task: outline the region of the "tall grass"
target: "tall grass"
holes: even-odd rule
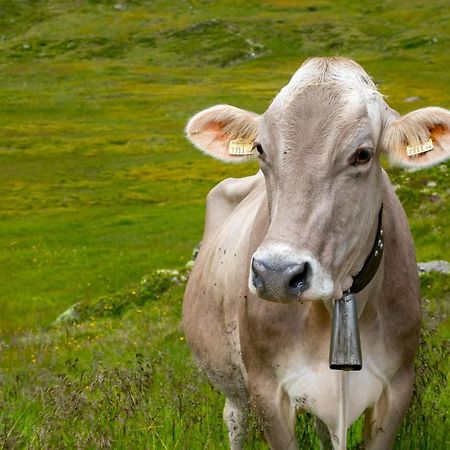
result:
[[[122,292],[121,296],[100,297],[82,309],[91,313],[80,317],[72,324],[58,324],[45,331],[20,336],[3,349],[3,362],[8,362],[0,377],[0,445],[4,448],[128,448],[175,449],[228,448],[227,434],[222,419],[223,395],[211,387],[193,364],[178,321],[184,284],[170,274],[155,273],[145,277],[142,290],[136,286]],[[450,351],[448,341],[442,334],[442,302],[449,301],[448,275],[425,275],[423,280],[425,297],[425,321],[420,350],[416,364],[417,376],[414,399],[395,443],[395,449],[445,449],[448,443],[448,395],[446,381]],[[304,449],[317,449],[319,444],[313,430],[313,418],[307,414],[300,414],[296,430],[298,441]],[[251,417],[246,449],[266,448],[257,421]],[[362,423],[360,419],[349,431],[349,448],[359,448],[362,441]],[[160,288],[144,298],[146,280],[160,279]],[[115,301],[122,306],[124,297],[130,300],[126,308],[115,308]],[[111,304],[106,315],[99,305]]]

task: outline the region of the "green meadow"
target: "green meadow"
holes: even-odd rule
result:
[[[335,1],[249,0],[245,2],[196,0],[130,0],[126,1],[0,0],[0,448],[87,448],[214,449],[227,448],[227,438],[222,419],[223,398],[195,370],[180,326],[182,297],[186,275],[184,268],[202,235],[206,193],[223,178],[254,174],[257,164],[226,165],[202,155],[185,140],[183,128],[194,112],[218,103],[227,103],[261,113],[306,57],[321,55],[344,55],[355,59],[370,73],[391,106],[402,113],[430,105],[450,107],[450,49],[448,4],[444,1]],[[450,325],[448,318],[450,299],[449,275],[432,273],[421,276],[424,317],[415,396],[394,448],[403,449],[444,449],[450,447],[448,438]],[[450,259],[450,162],[421,172],[407,172],[385,164],[409,218],[419,261]],[[318,448],[309,416],[301,416],[297,431],[301,448]],[[252,420],[247,448],[265,448],[257,423]],[[349,448],[361,448],[361,422],[354,424],[349,437]],[[55,318],[76,303],[69,320],[55,324]]]

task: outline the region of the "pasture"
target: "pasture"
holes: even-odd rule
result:
[[[206,194],[220,179],[254,174],[257,164],[228,165],[207,158],[188,144],[182,132],[191,114],[215,103],[228,103],[261,113],[307,56],[342,54],[354,58],[371,74],[392,107],[402,113],[428,105],[450,107],[449,38],[445,1],[403,1],[391,2],[251,0],[244,3],[232,1],[124,1],[0,0],[0,343],[0,448],[128,448],[175,449],[227,448],[227,436],[221,420],[223,400],[195,370],[180,327],[181,302],[185,279],[183,270],[195,244],[201,239]],[[417,365],[418,378],[415,398],[396,442],[397,449],[443,449],[449,446],[447,431],[450,400],[448,386],[450,276],[434,273],[421,276],[424,317],[423,339]],[[449,163],[419,172],[408,172],[386,166],[409,218],[419,261],[450,258]],[[297,432],[305,448],[317,448],[309,417],[302,417]],[[79,303],[75,323],[54,325],[55,319],[74,303]],[[253,423],[248,448],[264,448],[257,423]],[[350,435],[350,446],[357,449],[362,424],[356,423]],[[160,269],[179,269],[182,273],[156,272]]]

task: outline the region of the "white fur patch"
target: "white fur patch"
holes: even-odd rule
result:
[[[345,373],[346,380],[341,380],[342,372],[329,369],[327,356],[325,354],[322,362],[317,362],[317,354],[312,359],[300,349],[296,354],[283,355],[283,360],[274,365],[277,369],[280,384],[289,397],[292,408],[299,410],[304,410],[316,416],[326,424],[331,433],[337,436],[345,435],[345,430],[369,407],[374,405],[378,400],[388,380],[380,371],[379,362],[373,359],[368,350],[364,354],[363,367],[362,371]],[[345,389],[342,389],[342,381],[345,381]]]
[[[363,92],[368,102],[374,102],[380,95],[375,85],[366,73],[363,68],[353,61],[345,59],[337,58],[330,63],[331,58],[314,58],[305,61],[293,76],[289,82],[280,92],[273,102],[282,105],[290,102],[290,100],[295,98],[294,93],[310,85],[328,82],[336,82],[342,84],[343,87],[347,87],[350,92]]]

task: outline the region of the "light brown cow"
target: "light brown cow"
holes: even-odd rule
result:
[[[261,169],[254,177],[224,180],[209,193],[203,243],[188,282],[184,301],[183,324],[187,339],[199,366],[226,395],[224,414],[232,449],[241,449],[245,432],[245,419],[250,404],[255,410],[269,445],[275,449],[295,449],[294,424],[298,410],[305,410],[317,416],[317,431],[322,442],[339,449],[346,448],[346,430],[361,414],[365,414],[364,439],[368,449],[389,449],[410,402],[414,377],[413,363],[419,340],[421,310],[414,247],[404,212],[379,159],[383,151],[395,162],[418,168],[438,163],[450,157],[450,112],[435,106],[417,110],[402,117],[388,106],[365,71],[353,61],[342,58],[316,58],[306,61],[276,97],[262,116],[227,105],[216,106],[196,114],[187,125],[188,138],[204,152],[224,161],[242,161],[252,156],[229,155],[229,142],[238,138],[253,144]],[[378,215],[383,203],[384,256],[372,281],[357,296],[363,363],[361,372],[330,371],[328,363],[332,305],[349,287],[371,251],[377,231]],[[407,149],[417,153],[429,149],[430,138],[434,149],[408,157]]]

